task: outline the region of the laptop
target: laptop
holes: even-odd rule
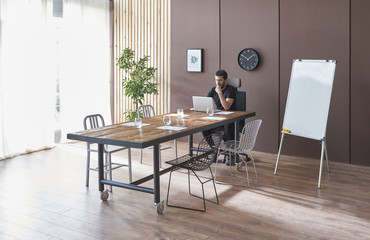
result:
[[[213,107],[216,113],[218,111],[216,107],[212,97],[197,96],[193,96],[192,98],[193,102],[193,110],[195,111],[206,112],[206,111],[208,107],[211,108]]]

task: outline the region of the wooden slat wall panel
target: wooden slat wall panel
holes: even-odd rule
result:
[[[129,47],[134,50],[137,58],[142,57],[145,55],[150,55],[149,65],[157,68],[155,81],[158,82],[158,95],[150,95],[145,98],[145,104],[149,104],[153,105],[157,114],[162,114],[170,111],[170,23],[170,18],[171,0],[114,0],[114,55],[115,59],[119,57],[124,48]],[[129,109],[133,109],[132,101],[125,96],[122,87],[122,79],[125,73],[115,66],[114,73],[115,90],[114,99],[115,104],[114,109],[114,122],[117,123],[125,121],[123,113]]]

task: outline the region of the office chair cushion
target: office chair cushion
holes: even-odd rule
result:
[[[227,81],[227,85],[233,86],[233,87],[237,88],[241,87],[241,79],[239,78],[228,78]]]

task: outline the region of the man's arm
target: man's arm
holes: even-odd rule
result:
[[[221,103],[225,110],[229,110],[232,105],[234,101],[234,99],[232,98],[228,98],[224,99],[226,98],[221,94],[222,95],[219,95]]]
[[[219,97],[220,101],[222,105],[225,110],[229,110],[232,105],[234,101],[234,98],[226,98],[226,100],[223,94],[222,95],[222,91],[219,87],[215,87],[217,88],[215,89]]]

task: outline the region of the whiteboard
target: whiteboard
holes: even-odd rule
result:
[[[331,96],[336,64],[336,60],[293,60],[292,70],[291,75],[283,124],[283,131],[288,130],[288,134],[319,140],[325,140],[327,123]]]

